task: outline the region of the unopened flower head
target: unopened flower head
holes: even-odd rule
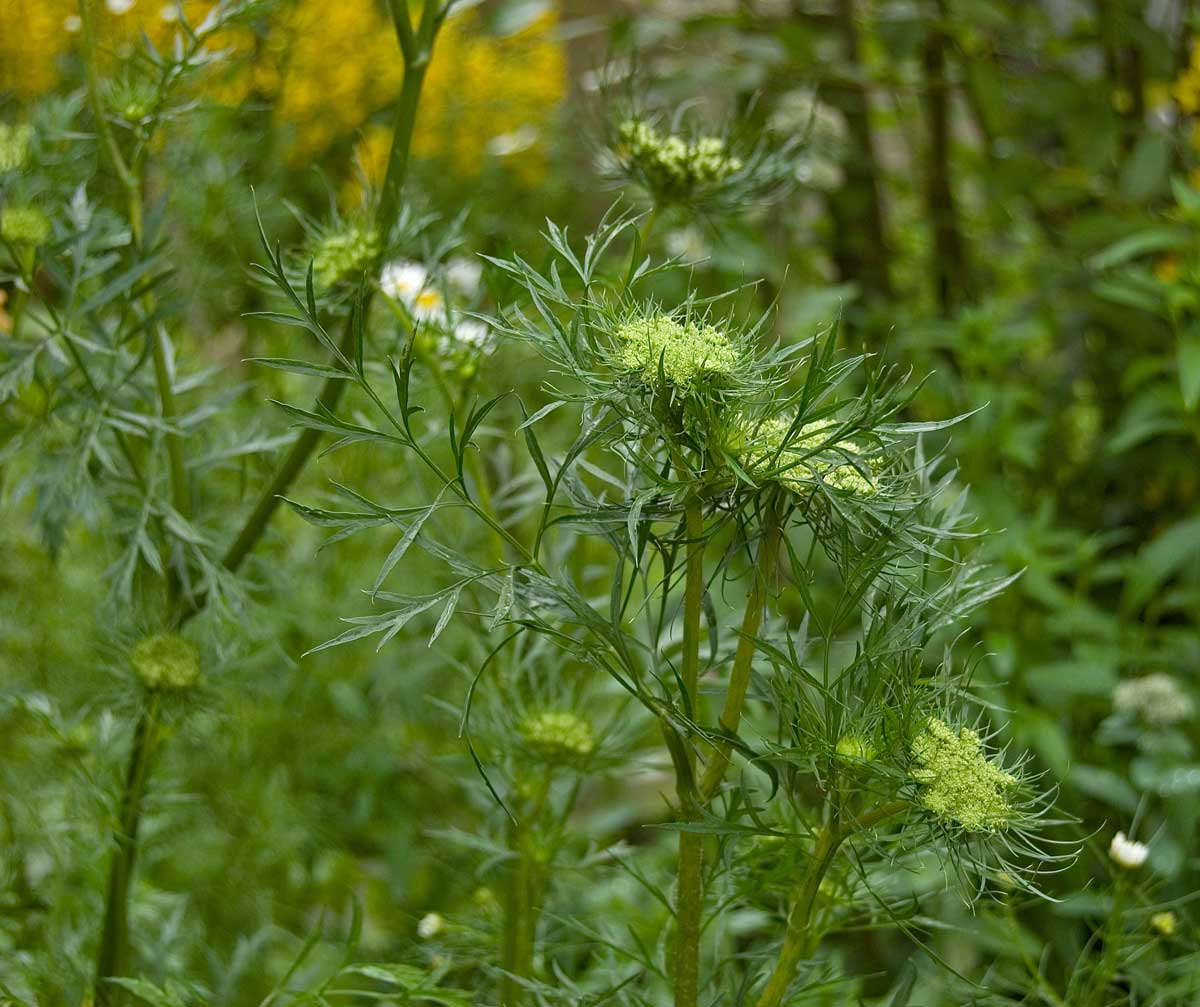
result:
[[[445,272],[447,281],[455,293],[465,298],[472,298],[477,293],[482,275],[482,266],[478,261],[466,258],[458,257],[449,260],[446,265]]]
[[[1153,929],[1162,936],[1170,937],[1174,935],[1177,929],[1178,921],[1174,912],[1170,911],[1164,911],[1152,915],[1149,921]]]
[[[27,124],[11,125],[7,123],[0,123],[0,174],[22,170],[27,165],[33,134],[32,127]]]
[[[616,363],[624,371],[640,374],[644,383],[658,390],[661,382],[684,392],[695,391],[703,386],[723,383],[733,376],[739,363],[738,351],[726,334],[715,326],[693,321],[681,322],[663,312],[648,317],[634,318],[619,326],[616,332],[618,343]]]
[[[195,687],[201,680],[199,653],[194,645],[178,635],[166,633],[143,638],[133,649],[130,656],[130,662],[134,671],[145,687],[152,690],[179,691]]]
[[[783,416],[761,419],[737,414],[725,427],[722,447],[748,474],[757,479],[774,479],[793,492],[802,493],[818,480],[836,489],[864,496],[877,492],[874,483],[862,470],[864,463],[851,460],[862,454],[861,447],[849,440],[828,443],[831,431],[838,426],[835,420],[820,421],[805,425],[792,432],[793,422]]]
[[[1141,867],[1147,859],[1149,849],[1147,845],[1127,838],[1123,831],[1117,831],[1110,844],[1109,851],[1110,858],[1121,867],[1128,869],[1136,869]]]
[[[29,247],[37,247],[45,244],[50,235],[50,221],[43,212],[34,206],[18,204],[5,206],[0,212],[0,237],[11,244]]]
[[[701,190],[718,184],[743,169],[743,161],[729,153],[725,140],[714,136],[700,136],[688,138],[675,134],[664,134],[649,122],[639,119],[628,119],[619,126],[617,156],[623,166],[638,178],[659,201],[665,203],[683,201]]]
[[[321,287],[327,289],[370,268],[379,257],[382,247],[378,230],[372,226],[355,223],[347,223],[322,235],[313,251],[313,270],[315,278]]]
[[[111,112],[128,122],[135,123],[149,115],[154,109],[157,98],[156,88],[149,80],[138,77],[124,77],[110,82],[104,94],[104,103]]]
[[[524,748],[532,758],[547,765],[567,766],[576,765],[584,761],[594,752],[595,744],[592,729],[588,721],[573,712],[557,710],[544,710],[526,715],[518,725],[518,732]]]
[[[1179,723],[1190,719],[1194,712],[1194,702],[1172,676],[1161,672],[1138,678],[1126,680],[1118,684],[1113,693],[1113,704],[1116,712],[1136,715],[1150,725],[1165,726]]]
[[[931,717],[912,742],[911,753],[914,765],[911,775],[921,786],[918,803],[944,822],[956,824],[971,832],[994,832],[1006,828],[1013,820],[1015,813],[1006,793],[1016,785],[1016,778],[987,758],[981,739],[975,731],[965,727],[956,732],[942,720]]]
[[[432,939],[442,932],[445,926],[445,920],[441,915],[435,912],[431,912],[422,917],[417,926],[417,933],[420,938],[426,940]]]
[[[850,732],[843,735],[838,739],[835,748],[835,753],[839,759],[850,762],[870,762],[875,756],[875,750],[871,742],[858,734]]]

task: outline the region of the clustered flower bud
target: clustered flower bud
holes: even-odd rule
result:
[[[1112,704],[1117,712],[1138,716],[1147,724],[1155,726],[1167,726],[1185,721],[1191,718],[1194,712],[1194,703],[1191,697],[1184,692],[1172,676],[1160,672],[1142,677],[1121,682],[1115,687]]]
[[[739,362],[737,350],[724,332],[710,325],[691,322],[684,324],[665,314],[660,313],[649,317],[632,319],[619,326],[615,334],[620,344],[617,359],[618,366],[626,371],[640,373],[644,383],[658,390],[662,379],[668,385],[683,391],[696,391],[701,385],[716,383],[733,375]]]
[[[1177,918],[1174,912],[1168,911],[1152,914],[1149,921],[1154,930],[1162,936],[1170,937],[1174,935],[1177,928]]]
[[[22,170],[27,164],[33,134],[32,127],[27,124],[12,125],[0,122],[0,174]]]
[[[544,710],[527,715],[519,724],[518,732],[525,750],[533,759],[549,766],[573,766],[585,761],[595,749],[595,742],[590,724],[583,718],[569,711]]]
[[[50,221],[43,212],[34,206],[18,204],[5,206],[0,213],[0,237],[14,245],[36,248],[46,243],[50,235]]]
[[[848,733],[841,736],[838,740],[835,747],[835,754],[840,759],[851,762],[870,762],[875,756],[875,749],[868,740],[857,734]]]
[[[911,755],[915,765],[910,775],[921,785],[919,804],[945,822],[954,823],[971,832],[994,832],[1005,828],[1012,820],[1013,810],[1005,794],[1016,784],[1015,778],[988,759],[978,734],[969,728],[961,728],[957,733],[941,719],[930,718],[911,744]]]
[[[130,662],[135,673],[148,690],[183,691],[197,686],[201,680],[201,675],[199,654],[195,646],[180,636],[167,633],[143,638],[133,649],[130,656]]]
[[[799,493],[818,480],[836,489],[864,496],[876,493],[875,484],[846,456],[859,456],[863,452],[859,446],[848,440],[827,444],[829,431],[837,426],[836,421],[821,421],[803,426],[790,437],[792,423],[785,416],[761,420],[739,414],[725,427],[723,447],[748,474],[757,479],[774,478],[787,489]],[[809,455],[818,448],[835,457]]]
[[[327,289],[370,268],[382,253],[382,243],[378,230],[372,226],[348,222],[339,229],[324,234],[314,249],[312,259],[314,277],[321,287]]]
[[[674,134],[663,134],[648,122],[632,119],[621,124],[618,130],[621,145],[617,155],[641,174],[647,186],[659,197],[674,200],[684,199],[701,187],[718,183],[742,169],[743,162],[727,152],[725,141],[719,137],[701,136],[690,140]]]

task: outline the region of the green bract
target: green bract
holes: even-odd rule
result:
[[[130,656],[130,662],[136,674],[146,688],[154,690],[177,691],[195,687],[201,680],[199,654],[195,646],[185,639],[174,634],[157,634],[143,639],[135,646]]]
[[[50,235],[50,221],[42,211],[32,205],[6,205],[0,213],[0,237],[13,244],[35,247],[45,244]]]
[[[666,314],[661,313],[648,317],[631,320],[619,326],[616,333],[619,343],[616,362],[623,371],[640,372],[643,382],[657,389],[663,383],[683,391],[693,391],[706,384],[714,384],[733,376],[739,361],[739,353],[725,333],[713,326],[694,322],[682,323]]]
[[[32,129],[28,124],[14,125],[0,122],[0,173],[19,171],[27,165],[32,136]]]
[[[944,821],[954,823],[969,831],[993,832],[1006,828],[1014,818],[1014,811],[1005,793],[1016,785],[1016,779],[987,758],[978,734],[965,726],[956,733],[942,720],[931,717],[912,743],[911,753],[915,766],[910,775],[922,785],[918,804]]]

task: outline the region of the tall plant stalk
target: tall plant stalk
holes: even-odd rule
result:
[[[159,701],[156,691],[150,690],[135,728],[115,836],[115,850],[110,866],[95,971],[95,1000],[98,1007],[117,1007],[123,1000],[122,991],[107,980],[125,973],[129,955],[129,893],[137,861],[139,826],[158,733]],[[446,13],[439,0],[426,0],[416,29],[402,0],[392,0],[391,7],[405,68],[385,183],[376,214],[376,227],[386,236],[394,224],[407,167],[421,90],[438,30]],[[80,0],[88,100],[94,117],[99,144],[126,196],[133,249],[141,254],[145,246],[143,197],[140,170],[125,159],[105,115],[97,59],[93,0]],[[158,323],[152,330],[150,350],[161,417],[167,430],[164,437],[173,508],[186,520],[191,518],[191,499],[170,363],[170,338],[164,325]],[[284,494],[311,457],[321,434],[307,428],[293,445],[224,556],[224,567],[235,572],[263,535]],[[176,627],[203,608],[205,597],[182,600],[178,576],[168,573],[166,625]],[[335,408],[343,390],[341,381],[326,380],[317,400],[330,411]],[[342,341],[342,351],[348,352],[356,335],[348,322]],[[148,316],[155,310],[151,294],[142,299]]]

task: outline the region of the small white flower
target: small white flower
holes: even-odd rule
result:
[[[1123,832],[1118,831],[1112,839],[1109,850],[1110,857],[1120,866],[1129,869],[1135,869],[1143,866],[1148,854],[1148,845],[1128,839]]]
[[[433,287],[427,287],[418,294],[409,304],[409,308],[415,318],[422,321],[429,321],[444,323],[446,319],[445,308],[445,301],[441,292]]]
[[[503,157],[518,153],[531,147],[538,140],[539,132],[538,127],[527,123],[512,132],[494,137],[488,144],[488,151],[495,156]]]
[[[122,15],[126,13],[134,7],[136,0],[106,0],[106,7],[113,15]]]
[[[165,23],[173,23],[179,20],[179,10],[174,4],[165,4],[160,11],[160,19]]]
[[[80,16],[76,15],[69,15],[64,19],[63,28],[67,33],[77,33],[82,28],[82,22]]]
[[[665,238],[665,244],[669,254],[680,259],[682,263],[692,264],[708,259],[709,253],[708,244],[702,232],[694,226],[688,226],[668,232]]]
[[[458,293],[467,298],[473,297],[479,286],[482,274],[482,267],[480,263],[472,259],[457,257],[449,260],[446,267],[446,278],[450,286]]]
[[[427,940],[431,939],[436,936],[444,929],[445,921],[441,915],[435,912],[431,912],[422,917],[417,926],[417,933],[420,938]]]
[[[479,348],[485,347],[490,340],[490,331],[487,325],[474,319],[462,319],[455,324],[453,332],[455,338],[458,342]]]
[[[402,260],[396,260],[385,265],[380,276],[380,288],[385,295],[408,306],[412,305],[424,289],[428,275],[426,269],[418,263]]]

